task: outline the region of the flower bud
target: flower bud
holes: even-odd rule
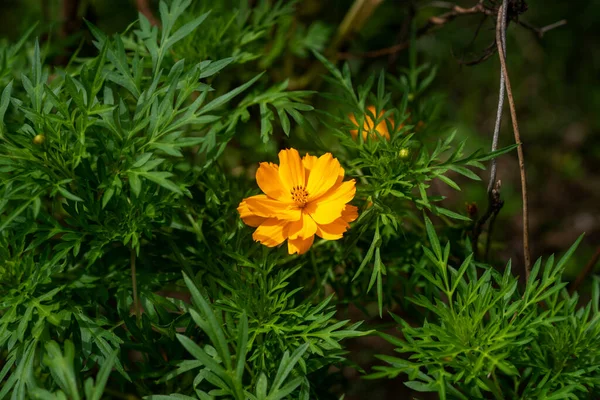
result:
[[[408,148],[402,148],[398,153],[398,157],[402,159],[406,159],[410,154],[410,152]]]
[[[32,140],[34,145],[40,145],[44,143],[46,138],[45,137],[43,134],[38,134]]]

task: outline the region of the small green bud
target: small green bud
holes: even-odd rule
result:
[[[45,141],[45,136],[42,134],[37,134],[33,139],[33,144],[36,145],[40,145],[44,143]]]
[[[402,148],[399,152],[398,154],[399,158],[403,159],[407,158],[410,154],[410,152],[408,148]]]

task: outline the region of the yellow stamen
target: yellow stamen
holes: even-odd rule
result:
[[[291,191],[291,196],[295,203],[297,203],[300,207],[304,207],[306,205],[308,198],[309,194],[303,186],[294,186]]]

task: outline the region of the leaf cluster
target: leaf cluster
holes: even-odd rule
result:
[[[569,295],[561,278],[566,263],[575,250],[581,238],[555,263],[553,255],[542,265],[541,258],[536,262],[524,290],[520,291],[509,262],[503,273],[474,262],[471,256],[466,257],[460,266],[453,267],[449,262],[450,244],[442,248],[431,223],[426,221],[432,250],[424,248],[427,263],[416,271],[436,288],[431,296],[418,295],[410,299],[414,304],[429,311],[432,316],[416,327],[402,318],[395,317],[403,334],[403,339],[384,335],[406,358],[380,356],[388,365],[375,367],[371,378],[388,377],[406,374],[410,380],[404,384],[414,390],[422,392],[436,392],[444,399],[483,399],[487,398],[544,399],[584,398],[597,392],[600,378],[597,362],[599,356],[598,337],[600,315],[598,311],[599,281],[595,282],[593,298],[584,308],[578,308],[578,297]]]

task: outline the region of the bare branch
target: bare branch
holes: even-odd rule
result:
[[[530,260],[529,229],[528,204],[527,187],[523,149],[519,129],[513,95],[507,69],[504,49],[502,45],[502,19],[506,17],[504,5],[503,12],[498,13],[498,20],[496,32],[497,41],[497,47],[503,75],[504,75],[505,84],[509,105],[515,141],[518,145],[517,150],[521,180],[522,191],[523,223],[523,240],[525,279],[529,279],[531,261]],[[506,0],[502,4],[506,4]]]
[[[467,66],[471,66],[479,64],[484,62],[490,58],[496,53],[497,49],[495,41],[494,41],[483,51],[482,55],[475,59],[469,60],[470,61],[457,60],[459,64]]]
[[[505,94],[505,80],[503,71],[500,71],[500,84],[498,105],[491,150],[492,152],[497,150],[504,102]],[[503,2],[502,8],[500,13],[499,24],[497,27],[500,31],[496,38],[496,45],[497,47],[501,46],[505,54],[506,52],[506,15],[507,3]],[[491,167],[490,178],[488,186],[488,194],[491,194],[493,186],[496,182],[497,166],[497,161],[494,157],[491,162]]]
[[[494,11],[489,9],[485,8],[481,2],[470,8],[464,8],[454,4],[446,2],[433,2],[442,7],[452,10],[439,15],[429,18],[428,22],[416,32],[418,37],[430,33],[434,28],[442,26],[460,16],[479,14],[490,15],[494,15]],[[364,58],[373,58],[393,54],[409,47],[410,43],[408,40],[390,47],[358,54],[347,53],[345,52],[338,53],[338,59]]]
[[[429,18],[428,22],[423,29],[428,29],[433,26],[439,25],[443,25],[447,23],[460,16],[476,14],[494,15],[493,9],[492,11],[484,7],[482,3],[479,3],[474,6],[469,8],[464,8],[457,5],[454,5],[451,10],[438,16],[436,16]]]
[[[464,8],[447,1],[433,1],[418,8],[435,7],[451,10],[437,16],[431,17],[425,25],[417,31],[417,37],[430,33],[435,27],[441,27],[455,19],[461,16],[480,14],[487,16],[497,16],[498,12],[496,10],[485,7],[482,0],[479,0],[476,5],[468,8]],[[386,48],[360,53],[356,53],[342,52],[338,53],[338,59],[369,58],[374,58],[394,54],[409,48],[410,42],[403,42]],[[532,31],[540,38],[547,32],[558,27],[565,25],[568,21],[562,20],[539,29],[527,23],[518,20],[518,15],[521,11],[516,11],[515,15],[510,15],[510,20],[515,22],[521,26]],[[478,64],[486,60],[494,54],[495,50],[490,51],[488,47],[482,56],[474,60],[460,63],[464,65],[473,65]]]
[[[543,38],[544,34],[551,30],[558,28],[567,24],[567,20],[563,19],[554,23],[541,28],[538,28],[526,22],[522,21],[516,21],[519,25],[533,32],[541,39]]]
[[[486,213],[475,223],[472,234],[472,246],[477,257],[478,250],[478,240],[484,225],[490,220],[486,242],[484,260],[488,260],[491,243],[491,239],[496,218],[503,205],[503,202],[500,197],[500,192],[501,180],[496,180],[497,170],[497,163],[496,159],[492,159],[490,177],[487,190],[488,194],[488,207]],[[502,115],[505,95],[505,81],[503,72],[500,70],[500,75],[499,96],[491,149],[492,152],[497,150]],[[507,3],[504,2],[498,14],[499,17],[496,29],[500,31],[494,43],[486,50],[486,54],[493,54],[494,49],[501,47],[506,53],[506,17]]]

